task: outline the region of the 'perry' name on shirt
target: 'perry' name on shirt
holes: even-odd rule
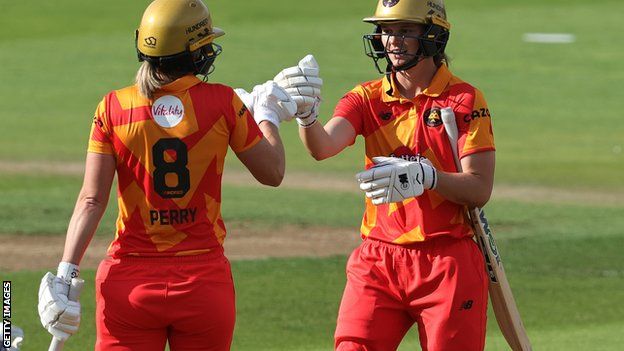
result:
[[[172,225],[179,224],[190,223],[195,221],[197,208],[190,208],[188,209],[179,209],[157,210],[150,210],[150,221],[153,226],[156,223],[162,225]]]

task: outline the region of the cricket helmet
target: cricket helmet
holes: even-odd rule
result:
[[[190,65],[197,74],[206,74],[216,57],[221,51],[221,47],[213,42],[215,38],[219,37],[225,34],[223,30],[213,26],[210,12],[206,5],[200,0],[155,0],[147,8],[144,13],[139,27],[136,31],[136,47],[139,61],[146,61],[162,66],[175,64],[182,67]]]
[[[363,18],[364,22],[376,24],[375,32],[364,36],[365,54],[373,59],[379,71],[383,73],[378,64],[378,60],[386,58],[389,70],[398,71],[405,70],[414,66],[425,57],[432,57],[443,53],[449,38],[450,24],[447,20],[446,10],[443,0],[379,0],[375,13],[372,17]],[[414,58],[399,67],[394,67],[387,56],[387,52],[381,40],[381,24],[392,22],[411,23],[425,26],[422,35],[413,38],[418,40],[419,48]]]

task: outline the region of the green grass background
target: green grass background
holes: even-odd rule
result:
[[[448,14],[453,27],[448,49],[453,72],[483,90],[492,111],[497,147],[497,185],[544,185],[575,193],[578,189],[624,194],[624,125],[621,121],[622,98],[619,86],[624,79],[620,18],[624,8],[622,1],[538,0],[447,0]],[[0,162],[82,161],[92,114],[102,94],[131,83],[136,67],[133,32],[148,1],[0,1]],[[486,207],[523,317],[536,350],[619,350],[624,342],[624,308],[621,303],[624,296],[624,207],[593,204],[560,205],[494,200]],[[339,97],[357,83],[378,77],[371,61],[363,55],[361,35],[372,29],[360,19],[373,13],[376,0],[315,1],[208,0],[215,24],[228,33],[218,41],[225,49],[210,80],[248,89],[312,52],[317,57],[324,81],[322,113],[326,121]],[[334,321],[344,281],[345,256],[320,259],[279,259],[233,262],[239,310],[233,350],[331,350]],[[356,194],[314,191],[225,186],[223,208],[226,222],[243,221],[252,225],[278,227],[281,223],[305,226],[318,224],[309,214],[321,215],[326,226],[356,228],[362,208],[361,197]],[[81,180],[72,176],[0,174],[0,233],[63,235]],[[49,337],[38,324],[35,295],[42,272],[0,272],[0,278],[14,281],[14,323],[26,329],[25,350],[44,350]],[[297,138],[296,127],[291,123],[280,128],[287,150],[287,170],[311,172],[321,179],[325,175],[353,175],[362,165],[362,146],[358,143],[337,157],[319,163],[309,158]],[[89,350],[94,342],[92,287],[83,292],[84,321],[79,334],[68,342],[66,350]],[[577,35],[575,44],[550,45],[525,43],[520,39],[525,32],[563,32]],[[506,346],[490,313],[487,350],[503,350]],[[111,235],[115,210],[113,200],[97,235]],[[417,350],[417,336],[413,332],[405,340],[400,350]],[[229,158],[227,168],[240,169],[237,159]],[[93,271],[84,272],[92,283]]]

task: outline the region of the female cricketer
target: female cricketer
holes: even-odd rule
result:
[[[464,207],[483,206],[489,199],[493,184],[495,156],[490,114],[482,93],[450,72],[444,51],[448,40],[450,27],[442,0],[380,0],[373,16],[363,20],[375,25],[374,33],[364,36],[366,54],[371,57],[383,77],[359,85],[344,95],[335,108],[333,117],[323,127],[317,120],[320,91],[305,85],[313,80],[289,78],[282,84],[295,100],[307,100],[311,107],[306,114],[297,113],[301,140],[317,161],[334,156],[353,143],[359,134],[364,138],[366,170],[356,176],[360,187],[366,194],[366,207],[361,226],[362,243],[350,256],[347,266],[347,281],[339,311],[335,336],[335,349],[342,351],[368,350],[373,351],[396,350],[407,330],[417,323],[422,350],[432,351],[459,351],[484,350],[488,283],[481,253],[472,238],[473,233]],[[458,150],[463,172],[457,172],[452,151],[441,118],[441,108],[453,108],[459,130]],[[316,79],[318,73],[300,65],[298,74]],[[292,68],[275,78],[294,73]]]
[[[204,82],[195,76],[209,74],[221,47],[212,41],[225,33],[213,26],[209,9],[199,0],[156,0],[147,7],[135,36],[138,58],[142,63],[136,76],[136,84],[107,94],[97,107],[90,135],[83,184],[68,229],[64,253],[56,275],[49,273],[42,279],[39,295],[39,313],[43,326],[58,339],[65,340],[77,331],[80,318],[80,303],[68,300],[69,281],[79,274],[78,265],[104,213],[115,173],[118,181],[118,214],[115,237],[98,269],[96,279],[96,318],[97,338],[95,350],[122,350],[145,351],[164,350],[167,341],[171,350],[200,350],[223,351],[230,349],[235,319],[235,298],[230,266],[223,252],[226,229],[220,212],[222,176],[225,156],[229,146],[259,182],[276,187],[282,182],[285,166],[284,151],[277,127],[279,122],[293,117],[297,104],[272,81],[258,87],[252,114],[230,87]]]

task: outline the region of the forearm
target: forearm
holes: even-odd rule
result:
[[[312,156],[317,160],[322,160],[333,156],[339,153],[354,141],[356,135],[355,131],[349,122],[345,118],[339,117],[334,117],[329,120],[324,127],[319,121],[306,128],[299,127],[299,132],[300,138]]]
[[[78,265],[80,262],[90,242],[106,209],[107,201],[101,201],[89,196],[81,194],[78,199],[72,216],[68,228],[62,261],[72,263]]]
[[[269,180],[263,183],[268,185],[272,185],[276,186],[280,184],[285,172],[285,153],[283,144],[277,128],[275,125],[269,122],[261,122],[259,127],[269,145],[266,157],[262,163],[261,167],[266,168],[260,173],[271,175]]]
[[[302,142],[314,159],[321,160],[328,158],[337,154],[331,149],[332,140],[321,124],[319,121],[307,128],[299,127],[299,135]]]
[[[437,174],[438,179],[435,191],[448,200],[458,204],[465,205],[471,208],[478,207],[482,207],[486,204],[490,197],[492,189],[491,183],[478,174],[464,173],[449,173],[438,171]]]

